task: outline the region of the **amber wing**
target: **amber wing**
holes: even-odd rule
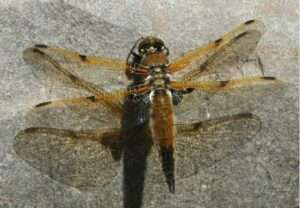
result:
[[[83,70],[104,70],[102,69],[110,70],[118,72],[125,73],[126,65],[126,63],[122,60],[103,57],[98,56],[81,54],[75,51],[69,50],[70,49],[60,48],[55,46],[51,46],[43,44],[37,44],[31,49],[35,49],[47,54],[50,56],[55,57],[55,58],[64,62],[72,63],[72,62],[77,64],[77,67]]]
[[[26,62],[33,64],[36,66],[34,73],[38,75],[38,78],[43,80],[44,79],[57,80],[66,85],[73,88],[79,89],[92,94],[94,96],[106,97],[110,97],[109,93],[104,89],[99,87],[92,83],[81,78],[71,70],[72,68],[68,68],[63,65],[61,61],[56,60],[53,56],[53,54],[49,53],[50,48],[40,45],[35,47],[26,49],[23,55]],[[115,114],[119,116],[122,114],[122,108],[121,99],[116,99],[112,100],[103,98],[98,101],[100,102],[111,110],[111,113]],[[59,53],[60,50],[57,49]]]
[[[175,81],[171,82],[170,87],[175,90],[183,90],[190,89],[203,91],[216,93],[217,92],[230,92],[235,90],[236,89],[241,89],[249,87],[255,87],[264,86],[273,87],[282,83],[274,77],[254,76],[251,76],[240,79],[237,79],[221,81],[203,81],[199,82],[192,81],[188,82],[180,81]]]
[[[187,53],[183,56],[175,60],[169,67],[172,72],[176,72],[182,70],[186,68],[187,70],[185,74],[183,75],[182,80],[185,81],[193,80],[200,77],[212,74],[223,74],[228,75],[228,73],[239,73],[236,68],[233,72],[231,71],[233,66],[237,66],[244,62],[254,51],[259,41],[265,30],[264,24],[258,20],[250,20],[240,25],[235,29],[227,33],[220,38],[201,47],[191,51]]]

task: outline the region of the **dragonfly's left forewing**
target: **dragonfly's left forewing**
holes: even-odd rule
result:
[[[64,63],[74,63],[77,65],[76,67],[82,70],[96,70],[94,69],[101,70],[106,69],[118,72],[124,73],[126,68],[126,64],[123,60],[109,58],[90,55],[81,54],[75,51],[69,50],[71,49],[59,48],[59,47],[42,44],[36,44],[33,48],[41,51],[53,57],[54,57],[58,60],[60,60]]]

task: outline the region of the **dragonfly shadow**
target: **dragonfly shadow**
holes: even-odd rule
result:
[[[124,105],[125,111],[122,121],[122,139],[123,161],[123,186],[124,208],[137,208],[142,207],[143,195],[145,176],[147,165],[147,158],[150,152],[152,145],[152,141],[149,126],[149,106],[145,105],[142,100],[136,101],[138,100],[125,99]]]

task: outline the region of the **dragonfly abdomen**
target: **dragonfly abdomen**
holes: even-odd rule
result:
[[[167,90],[156,90],[153,95],[152,99],[151,112],[151,126],[154,142],[155,143],[161,146],[168,147],[173,146],[175,133],[173,126],[174,122],[172,104],[172,98],[168,95]]]
[[[174,159],[175,136],[174,121],[172,105],[172,98],[166,89],[159,90],[155,90],[153,94],[152,100],[151,111],[151,126],[154,143],[158,145],[160,150],[159,151],[162,163],[162,167],[170,192],[174,193],[175,189],[175,179],[174,175],[175,175],[174,171],[175,167],[174,163],[175,157]]]

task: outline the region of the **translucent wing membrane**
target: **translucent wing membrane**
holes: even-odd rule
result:
[[[120,128],[121,125],[120,122],[121,117],[115,115],[111,113],[110,109],[106,107],[99,101],[99,97],[93,96],[87,97],[74,98],[52,101],[41,103],[37,105],[26,114],[25,118],[27,127],[42,127],[59,128],[75,130],[89,130],[101,128]]]
[[[82,108],[90,108],[88,109],[97,108],[103,108],[105,107],[105,103],[113,103],[118,102],[126,97],[130,95],[146,93],[146,92],[150,91],[150,87],[147,85],[141,85],[141,86],[134,88],[126,90],[121,90],[110,92],[100,96],[93,96],[74,98],[57,100],[53,101],[49,101],[42,103],[39,104],[35,106],[34,111],[39,111],[43,110],[47,108],[49,109],[60,108],[74,108],[76,112]]]
[[[74,98],[57,100],[40,103],[35,106],[33,110],[37,111],[42,109],[49,108],[60,108],[64,107],[68,108],[72,107],[77,108],[90,108],[103,107],[102,100],[102,99],[106,99],[111,101],[116,100],[117,100],[123,95],[121,94],[109,94],[111,95],[103,96],[90,96]]]
[[[118,143],[120,140],[121,129],[117,128],[109,128],[96,130],[76,131],[62,129],[48,128],[29,128],[18,133],[15,142],[14,147],[17,153],[32,166],[36,168],[50,177],[62,183],[86,190],[90,187],[101,186],[111,181],[119,171],[119,162],[113,159],[113,151],[118,151]],[[184,178],[195,174],[202,168],[206,168],[223,159],[229,155],[237,151],[248,141],[253,138],[260,129],[260,119],[250,114],[239,114],[215,119],[184,124],[176,124],[177,129],[176,148],[176,178]],[[156,148],[153,148],[148,158],[148,171],[149,179],[154,182],[159,183],[164,181],[159,157]]]
[[[84,190],[96,186],[101,186],[111,182],[114,176],[115,177],[119,170],[119,162],[114,161],[109,147],[118,142],[121,133],[116,129],[110,129],[94,131],[76,131],[60,129],[46,128],[30,128],[18,133],[15,141],[14,148],[17,154],[31,165],[50,177],[62,183]]]
[[[85,81],[84,79],[80,78],[71,72],[56,61],[47,54],[38,48],[29,48],[24,51],[24,59],[28,62],[34,64],[41,65],[37,69],[42,71],[43,76],[51,77],[55,80],[58,80],[66,84],[75,88],[83,90],[97,96],[103,97],[108,96],[109,93],[90,82]],[[120,100],[116,100],[112,101],[112,100],[101,99],[101,101],[106,107],[110,108],[112,112],[118,115],[122,115],[122,105],[120,104]]]
[[[264,32],[265,28],[262,22],[258,20],[251,20],[244,23],[235,29],[221,37],[221,38],[202,47],[187,53],[186,55],[175,60],[170,66],[171,71],[175,72],[181,70],[189,65],[191,65],[185,69],[189,69],[187,73],[183,75],[182,80],[186,81],[195,79],[199,77],[218,73],[225,74],[233,68],[233,66],[236,66],[247,59],[251,53],[255,50],[257,44]],[[234,73],[237,73],[236,69]]]
[[[87,70],[95,69],[99,69],[101,70],[106,69],[124,73],[126,68],[126,63],[123,61],[118,59],[114,59],[102,57],[85,55],[74,51],[62,48],[55,47],[42,44],[38,44],[33,47],[49,55],[54,55],[57,59],[61,59],[62,61],[70,63],[73,62],[77,64],[79,68]]]
[[[240,79],[221,81],[215,81],[187,82],[182,81],[176,82],[177,81],[171,82],[170,87],[175,90],[180,90],[193,89],[205,91],[210,92],[227,92],[234,89],[239,89],[239,88],[264,85],[270,86],[282,83],[274,77],[268,77],[255,76],[251,77],[248,77]]]
[[[249,136],[254,136],[260,129],[260,119],[256,116],[250,113],[242,113],[234,115],[203,121],[198,121],[185,124],[176,124],[177,133],[180,135],[183,134],[192,135],[192,134],[196,135],[207,136],[216,136],[221,135],[225,133],[227,136],[232,135],[238,135],[249,134]],[[247,124],[248,125],[252,125],[254,124],[253,128],[248,128]],[[245,129],[246,126],[248,129],[246,133],[242,133]]]
[[[114,159],[112,152],[117,151],[113,149],[120,140],[120,119],[111,113],[111,111],[102,104],[97,102],[96,99],[77,98],[77,99],[54,101],[38,105],[26,114],[26,125],[31,127],[18,133],[15,140],[14,148],[17,154],[35,168],[55,180],[82,190],[87,190],[96,186],[101,186],[111,182],[119,171],[119,162]]]
[[[231,116],[227,116],[215,119],[201,121],[185,124],[177,124],[176,127],[177,131],[176,142],[176,178],[179,179],[188,177],[197,173],[203,169],[205,169],[222,160],[241,149],[245,144],[255,137],[255,136],[259,131],[261,127],[260,119],[252,114],[248,113],[244,113]],[[157,180],[163,180],[162,173],[159,163],[159,158],[157,153],[153,152],[148,160],[150,172],[153,177],[153,182],[157,182]]]
[[[177,157],[176,156],[177,164],[177,175],[180,177],[184,177],[202,170],[202,168],[206,168],[223,159],[235,152],[238,152],[242,147],[245,144],[250,140],[254,138],[261,128],[261,123],[259,118],[249,113],[244,113],[231,116],[227,116],[219,118],[203,121],[185,124],[177,124],[177,132],[178,132],[176,145]]]

